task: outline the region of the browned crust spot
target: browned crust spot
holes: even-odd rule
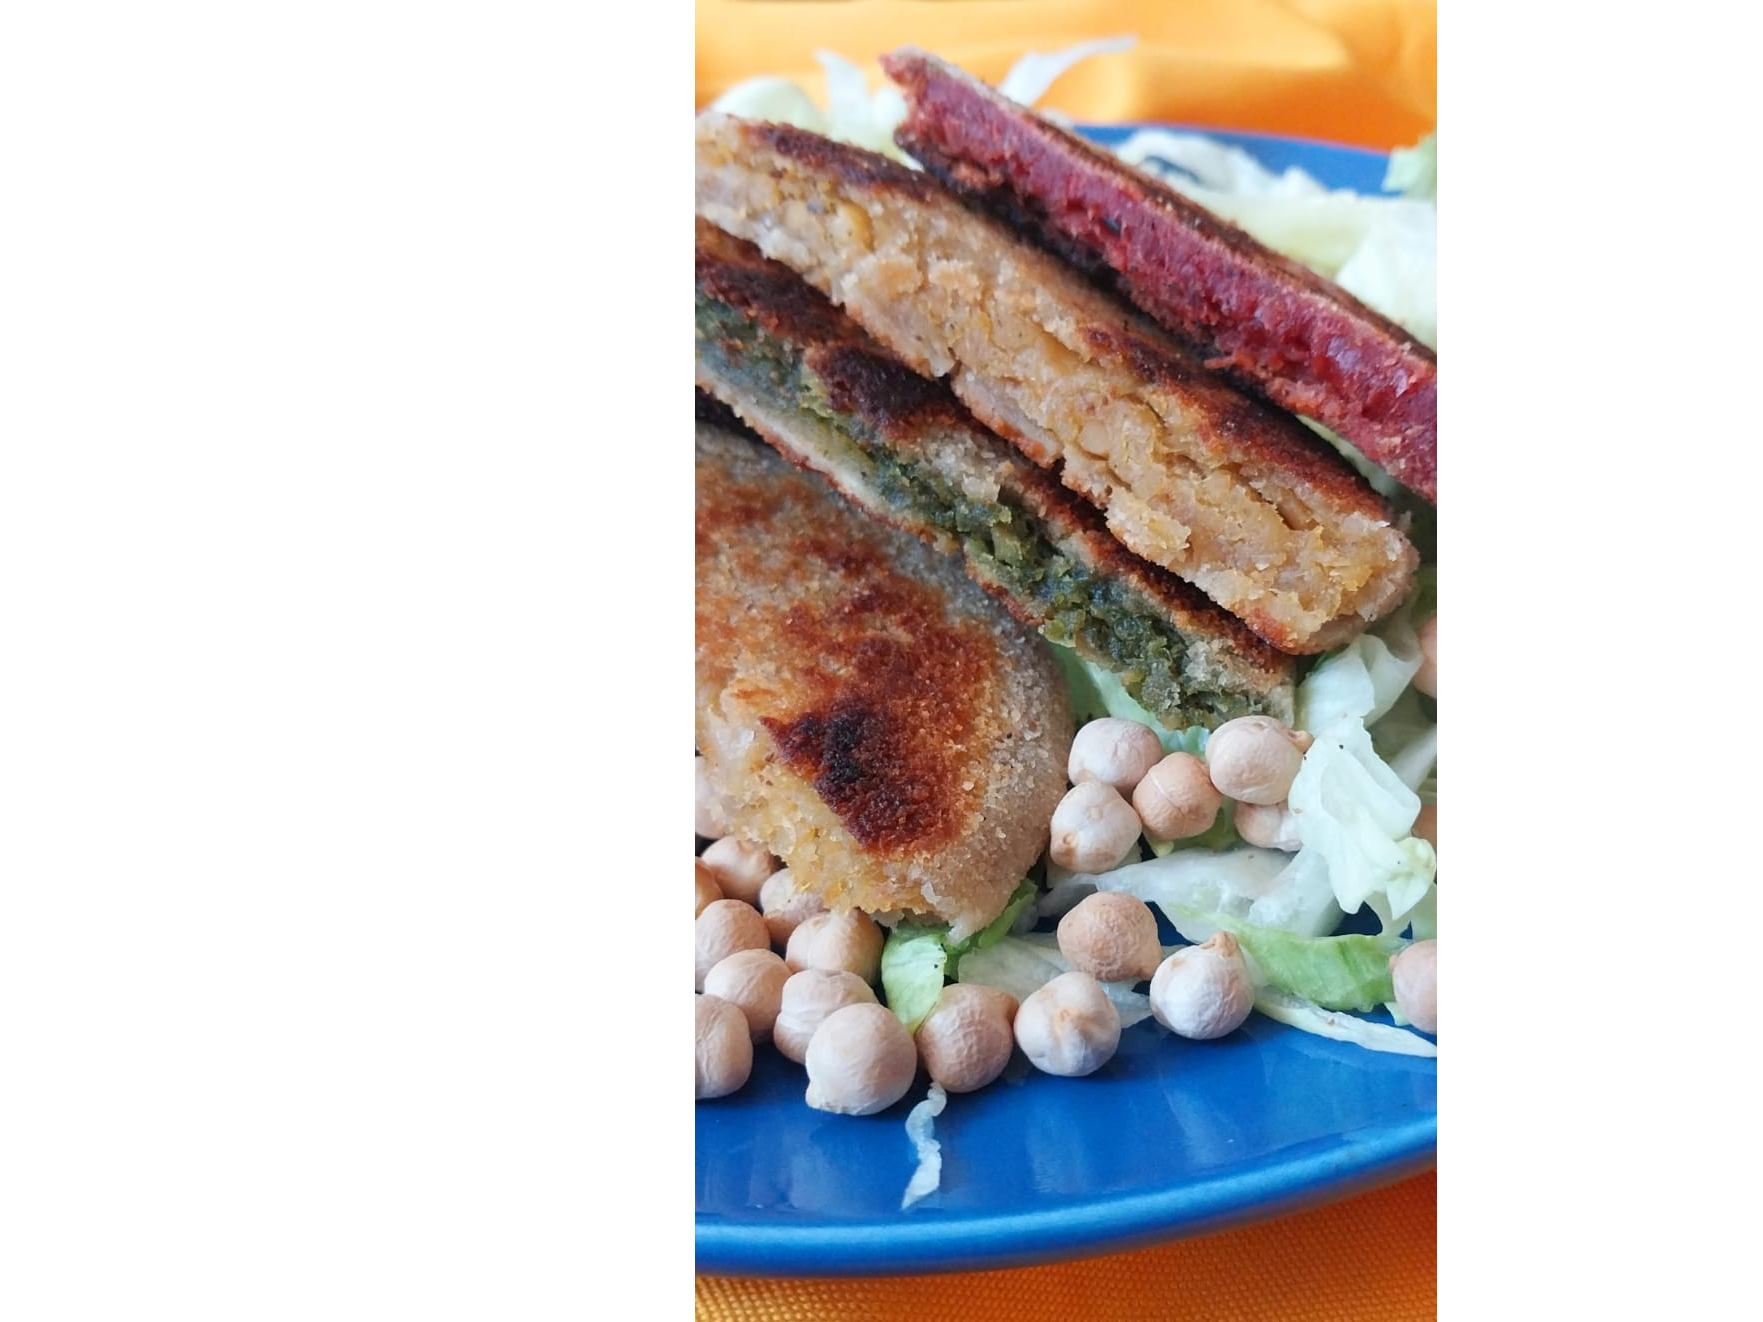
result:
[[[723,557],[729,573],[774,581],[781,566],[791,566],[790,577],[821,585],[814,598],[777,613],[751,611],[738,621],[698,615],[699,642],[726,653],[745,648],[787,662],[791,680],[783,710],[761,718],[787,767],[811,783],[859,844],[881,853],[923,852],[950,843],[970,818],[973,756],[966,748],[994,682],[996,646],[979,633],[980,624],[950,621],[944,599],[923,583],[900,577],[882,546],[793,470],[765,484],[731,479],[700,488],[696,529],[699,558]],[[769,526],[788,535],[754,538],[754,532]]]
[[[751,131],[758,141],[773,148],[781,155],[865,189],[882,190],[916,200],[924,200],[931,196],[937,185],[930,179],[877,153],[845,147],[821,135],[787,125],[754,121]]]

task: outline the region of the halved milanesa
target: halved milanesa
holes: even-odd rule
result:
[[[905,94],[910,114],[894,135],[901,146],[939,178],[1011,223],[1031,232],[1072,264],[1107,281],[1141,309],[1229,374],[1286,408],[1325,423],[1413,490],[1436,502],[1437,362],[1433,350],[1332,283],[1268,248],[1164,184],[1046,121],[963,71],[921,51],[907,48],[883,57],[883,67]]]
[[[786,126],[750,122],[711,112],[697,122],[697,213],[795,270],[916,371],[943,378],[979,419],[1098,506],[1115,536],[1138,554],[1189,581],[1271,643],[1288,652],[1318,652],[1345,640],[1400,602],[1411,581],[1418,557],[1378,496],[1296,420],[1233,390],[1158,330],[1048,254],[962,203],[937,181],[879,156]]]
[[[1207,726],[1253,712],[1292,719],[1294,660],[1266,644],[1191,586],[1123,549],[1093,509],[972,419],[943,384],[915,374],[792,272],[752,247],[699,219],[696,244],[696,379],[789,458],[816,470],[865,511],[967,559],[969,571],[1020,619],[1118,675],[1126,689],[1167,727]]]
[[[961,561],[856,511],[819,477],[792,465],[762,443],[699,423],[696,435],[696,741],[713,787],[728,801],[741,833],[759,840],[834,908],[922,915],[948,921],[959,937],[992,921],[1046,846],[1051,815],[1064,793],[1073,725],[1069,702],[1046,646],[965,574]]]

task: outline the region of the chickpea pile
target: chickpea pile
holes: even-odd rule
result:
[[[865,913],[830,914],[817,895],[797,889],[791,874],[767,850],[736,835],[732,810],[713,792],[701,756],[696,763],[696,835],[711,840],[695,860],[696,1098],[705,1101],[735,1093],[750,1079],[756,1052],[767,1044],[808,1069],[807,1103],[830,1112],[861,1115],[883,1110],[902,1098],[913,1083],[919,1065],[919,1046],[894,1014],[881,1006],[875,992],[885,934]]]
[[[995,987],[950,983],[914,1034],[876,996],[885,933],[866,913],[832,913],[764,848],[737,835],[733,811],[713,791],[701,756],[696,762],[696,834],[710,841],[696,860],[697,1099],[734,1094],[750,1079],[756,1051],[768,1043],[807,1071],[807,1105],[833,1113],[869,1116],[903,1099],[921,1070],[950,1093],[973,1092],[998,1079],[1016,1048],[1039,1071],[1073,1077],[1094,1073],[1114,1057],[1122,1030],[1119,1012],[1102,984],[1149,984],[1150,1013],[1168,1031],[1196,1042],[1224,1037],[1240,1027],[1252,1011],[1255,991],[1239,943],[1226,932],[1163,956],[1154,912],[1137,897],[1113,891],[1090,894],[1059,920],[1057,946],[1071,968],[1019,1002]],[[1223,722],[1208,738],[1204,759],[1181,751],[1165,755],[1157,733],[1136,721],[1103,717],[1079,728],[1067,762],[1071,787],[1052,814],[1048,859],[1082,874],[1107,872],[1135,859],[1141,837],[1167,842],[1191,839],[1211,831],[1227,801],[1234,804],[1235,830],[1250,845],[1288,851],[1301,847],[1287,799],[1313,737],[1264,715]],[[1436,1034],[1436,941],[1421,941],[1390,958],[1397,1009],[1419,1029]],[[1430,620],[1421,632],[1424,665],[1415,687],[1436,698],[1436,628]],[[1437,847],[1436,808],[1427,804],[1412,830]]]

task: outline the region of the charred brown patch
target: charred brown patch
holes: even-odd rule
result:
[[[837,411],[858,416],[886,436],[914,435],[933,422],[961,426],[961,415],[955,399],[945,384],[928,380],[879,349],[847,344],[810,348],[804,360],[825,384],[830,405]]]
[[[917,200],[931,196],[936,184],[919,174],[877,153],[834,141],[818,134],[780,124],[755,122],[742,126],[748,137],[814,169],[825,171],[844,182],[860,188],[879,189]]]

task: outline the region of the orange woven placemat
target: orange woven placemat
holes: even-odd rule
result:
[[[1205,1322],[1409,1322],[1437,1314],[1436,1171],[1316,1209],[1237,1230],[1120,1255],[1012,1270],[924,1277],[824,1279],[697,1278],[696,1317],[704,1322],[889,1322],[954,1318],[969,1322],[1107,1322],[1148,1319]]]

